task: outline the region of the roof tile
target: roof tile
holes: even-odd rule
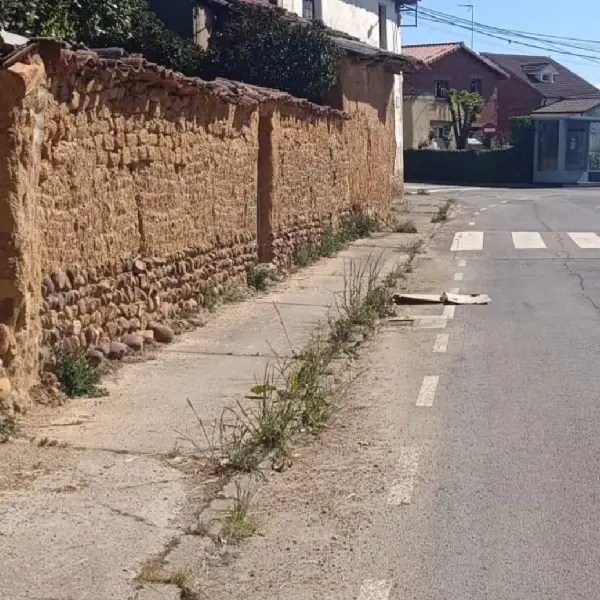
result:
[[[576,98],[561,100],[536,110],[533,114],[575,114],[584,113],[600,105],[600,97],[594,98]]]
[[[438,60],[444,56],[458,50],[463,45],[459,42],[453,43],[442,43],[436,44],[414,45],[403,46],[402,53],[419,60],[421,60],[427,64]]]
[[[482,53],[483,56],[514,76],[530,85],[546,98],[570,98],[577,97],[581,98],[600,97],[600,90],[550,57],[523,55],[515,55],[488,53]],[[554,82],[541,82],[526,72],[533,65],[549,65],[557,70]]]

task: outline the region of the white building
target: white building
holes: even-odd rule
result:
[[[279,6],[304,18],[322,20],[326,26],[355,37],[368,44],[400,54],[402,46],[399,6],[403,4],[410,5],[415,4],[415,0],[276,0]],[[394,88],[396,155],[395,171],[401,174],[403,167],[402,75],[395,75]]]

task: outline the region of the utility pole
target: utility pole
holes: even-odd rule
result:
[[[470,10],[471,12],[471,48],[473,51],[474,47],[474,9],[475,7],[473,3],[468,3],[466,4],[461,4],[457,5],[460,7],[464,7]]]

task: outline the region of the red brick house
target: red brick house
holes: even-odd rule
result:
[[[484,126],[492,129],[496,128],[498,116],[498,91],[500,83],[505,81],[509,76],[504,69],[473,51],[461,42],[452,43],[403,46],[402,53],[424,62],[430,69],[404,75],[404,144],[406,149],[419,147],[428,143],[431,138],[447,138],[452,123],[446,97],[450,89],[465,90],[479,93],[486,102],[480,121],[475,127],[481,130]]]
[[[507,140],[510,132],[510,118],[520,116],[527,116],[537,109],[565,99],[591,99],[600,98],[600,90],[559,63],[548,57],[537,56],[482,53],[482,57],[508,73],[510,77],[499,82],[498,93],[498,133]]]

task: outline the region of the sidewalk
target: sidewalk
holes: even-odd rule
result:
[[[402,249],[419,238],[429,239],[433,226],[429,223],[436,201],[431,198],[431,205],[410,216],[419,228],[420,234],[379,234],[356,243],[336,257],[324,260],[295,274],[271,292],[221,310],[205,327],[184,335],[150,361],[123,366],[113,381],[105,382],[111,394],[103,399],[78,399],[43,416],[47,423],[25,431],[58,443],[40,448],[24,439],[0,447],[0,458],[5,470],[0,475],[0,537],[4,538],[3,568],[0,573],[0,595],[7,600],[99,600],[135,598],[144,599],[168,597],[132,591],[142,564],[177,544],[195,514],[211,497],[210,482],[203,482],[188,469],[175,467],[163,457],[181,441],[177,431],[199,431],[187,403],[188,397],[206,422],[218,418],[224,408],[245,396],[277,354],[290,355],[289,343],[273,303],[277,304],[294,350],[301,350],[335,301],[335,294],[343,290],[345,263],[381,254],[383,275],[406,257]]]

